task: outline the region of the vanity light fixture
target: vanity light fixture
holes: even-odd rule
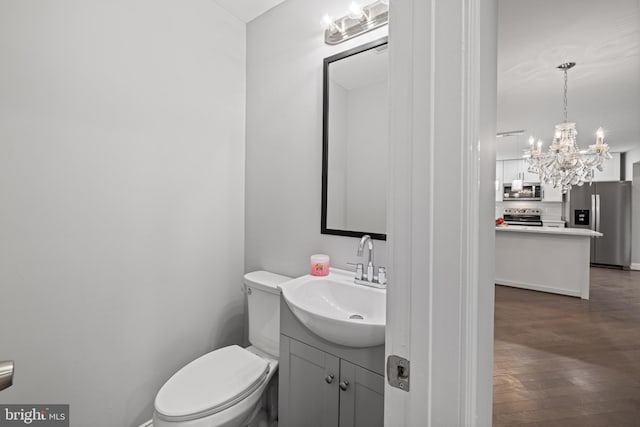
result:
[[[586,182],[591,183],[594,177],[594,169],[603,170],[602,161],[613,158],[609,152],[609,146],[604,141],[604,131],[601,126],[596,132],[596,143],[589,146],[588,150],[579,150],[576,139],[577,131],[575,122],[567,122],[567,71],[575,66],[574,62],[562,63],[557,68],[562,70],[564,74],[564,94],[563,103],[564,119],[563,123],[556,125],[552,144],[548,147],[548,152],[542,153],[542,141],[540,140],[534,145],[535,138],[529,137],[529,150],[527,154],[529,165],[529,172],[538,173],[543,182],[553,184],[554,188],[560,187],[563,193],[567,192],[575,185],[581,186]]]
[[[382,26],[388,24],[388,0],[378,0],[370,4],[363,6],[354,1],[350,5],[347,14],[338,19],[334,20],[328,15],[324,15],[323,19],[326,28],[325,33],[325,43],[331,45],[336,45],[352,38],[373,30]]]
[[[513,130],[515,131],[498,132],[496,135],[497,138],[502,138],[507,137],[524,135],[525,131],[526,130]]]

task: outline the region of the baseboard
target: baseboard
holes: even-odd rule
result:
[[[496,277],[495,282],[496,286],[497,285],[520,288],[523,289],[556,294],[569,296],[576,297],[581,297],[581,291],[551,287],[543,285],[528,283],[523,283],[511,281],[503,280]],[[588,299],[587,297],[582,299]]]
[[[633,263],[630,265],[630,269],[632,270],[636,270],[640,271],[640,263]]]

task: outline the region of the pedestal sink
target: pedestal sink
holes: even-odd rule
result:
[[[299,321],[315,334],[332,343],[350,347],[370,347],[384,344],[385,338],[386,308],[386,290],[354,284],[353,279],[354,273],[332,268],[329,275],[324,277],[306,275],[282,284],[280,288],[287,304]]]

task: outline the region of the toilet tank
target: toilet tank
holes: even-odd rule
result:
[[[245,274],[244,279],[246,289],[248,304],[248,318],[249,340],[252,345],[265,352],[274,356],[279,356],[280,310],[279,311],[280,295],[280,291],[278,285],[290,280],[292,278],[265,271],[255,271]]]

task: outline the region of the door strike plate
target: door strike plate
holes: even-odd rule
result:
[[[387,377],[389,385],[408,392],[410,388],[409,376],[410,372],[410,361],[397,355],[389,355],[387,362]]]

